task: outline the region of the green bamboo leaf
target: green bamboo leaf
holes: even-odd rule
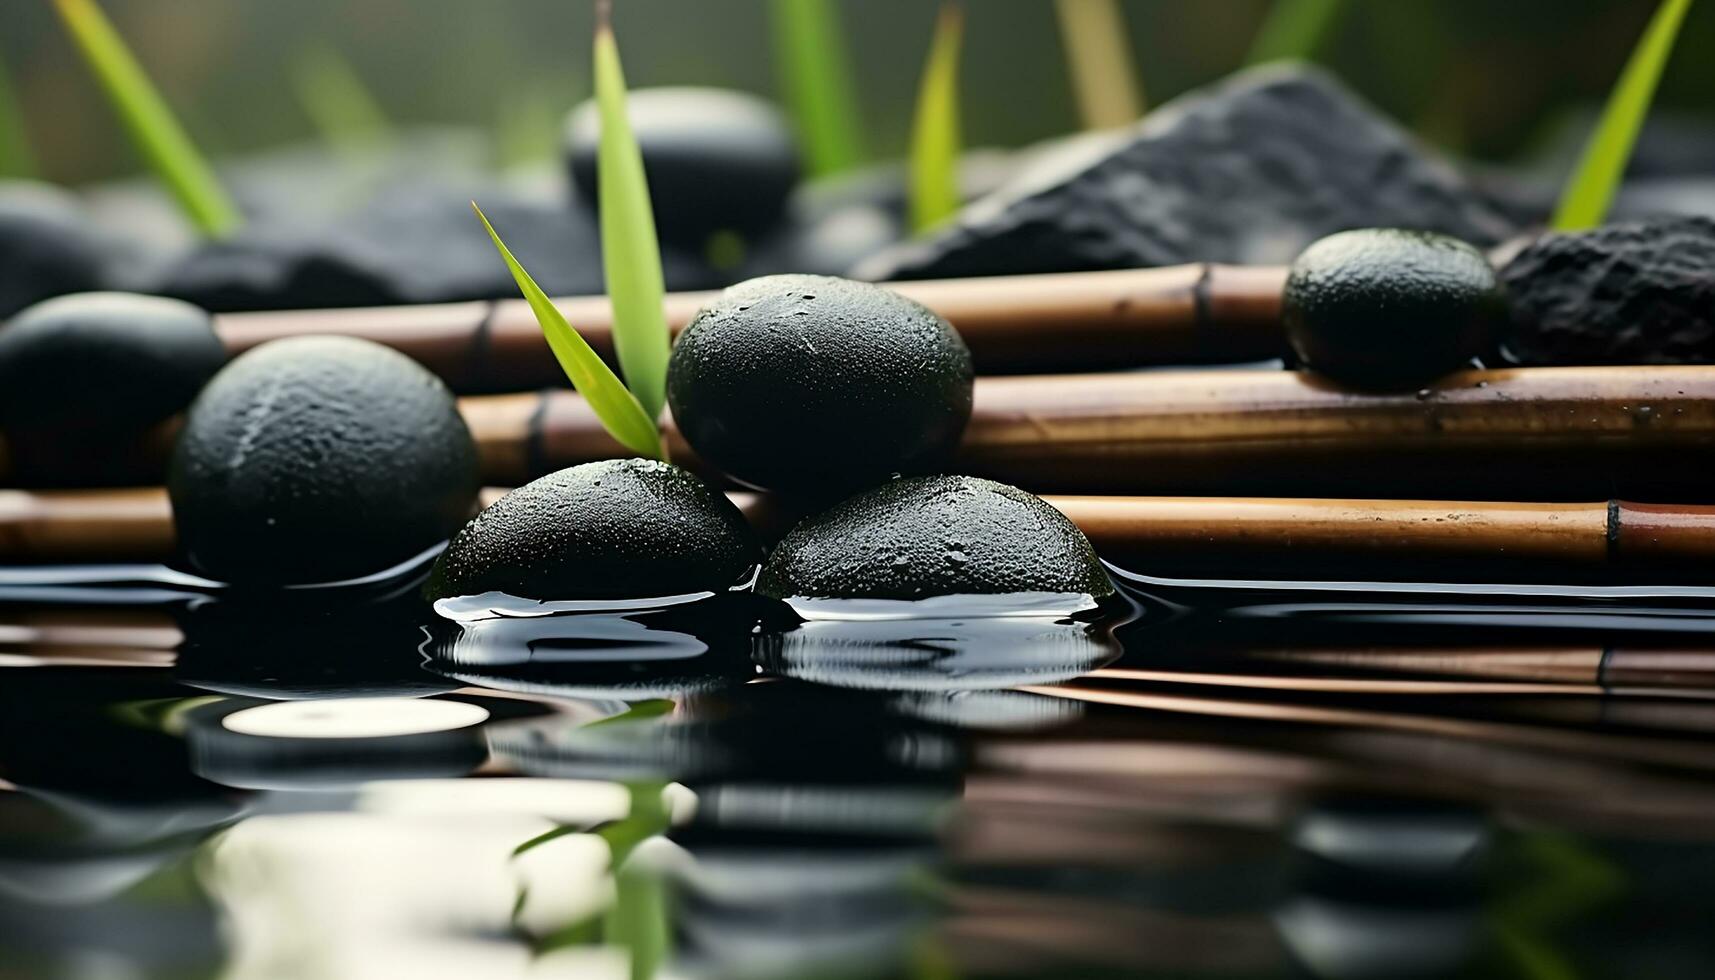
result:
[[[1330,34],[1347,4],[1344,0],[1276,0],[1255,38],[1247,59],[1249,65],[1284,59],[1311,60]]]
[[[837,12],[831,0],[773,0],[771,6],[776,68],[791,111],[800,146],[812,174],[820,177],[848,169],[864,158],[861,122],[847,51],[842,41]]]
[[[39,171],[26,133],[22,111],[14,92],[4,63],[0,61],[0,177],[33,178]]]
[[[663,273],[650,196],[641,155],[626,112],[626,86],[606,0],[599,0],[594,45],[594,84],[601,122],[598,156],[598,199],[605,279],[613,313],[613,335],[618,362],[630,389],[650,420],[657,419],[665,403],[665,380],[671,340],[665,318]]]
[[[139,151],[191,221],[207,235],[224,235],[238,227],[242,220],[209,167],[104,13],[93,0],[55,0],[60,16]]]
[[[1124,17],[1117,0],[1055,0],[1071,83],[1084,127],[1091,130],[1128,125],[1141,117],[1145,103],[1129,42],[1129,36]]]
[[[950,218],[960,207],[958,164],[961,146],[958,99],[958,69],[963,30],[963,6],[956,0],[944,0],[941,6],[918,93],[910,152],[910,210],[913,230],[923,232]]]
[[[1559,201],[1551,224],[1555,230],[1574,231],[1595,227],[1605,219],[1622,178],[1682,22],[1691,5],[1691,0],[1663,0],[1629,59]]]
[[[378,102],[349,61],[330,45],[320,42],[302,50],[292,61],[290,74],[297,99],[311,121],[327,143],[345,152],[365,151],[384,144],[391,138],[392,127]]]
[[[554,354],[576,390],[581,393],[598,419],[615,439],[639,455],[657,459],[666,459],[655,421],[644,410],[634,396],[575,330],[509,250],[479,207],[473,202],[472,207],[483,224],[537,319]]]

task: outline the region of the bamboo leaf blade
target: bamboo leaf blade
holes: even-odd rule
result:
[[[348,152],[362,151],[386,144],[392,137],[392,126],[377,100],[349,61],[328,44],[318,44],[302,50],[292,62],[290,75],[296,97],[306,114],[327,143]]]
[[[825,176],[849,169],[865,157],[861,120],[847,49],[842,42],[837,10],[831,0],[772,0],[772,34],[775,46],[775,62],[801,148],[812,176]]]
[[[1560,231],[1576,231],[1595,227],[1605,220],[1624,174],[1685,15],[1691,6],[1691,0],[1663,0],[1631,55],[1558,202],[1550,227]]]
[[[1252,65],[1287,59],[1312,60],[1332,32],[1346,6],[1345,0],[1275,0],[1257,33],[1246,61]]]
[[[912,228],[920,233],[939,225],[957,212],[960,206],[958,167],[962,141],[958,105],[958,70],[963,31],[963,8],[956,0],[946,0],[940,9],[918,94],[910,151],[910,209]]]
[[[635,397],[566,320],[564,316],[511,253],[480,208],[473,202],[472,206],[491,238],[535,316],[557,360],[577,391],[582,395],[606,430],[625,447],[642,456],[666,459],[655,420],[647,414]]]
[[[598,197],[604,276],[613,312],[613,337],[619,364],[628,386],[650,420],[657,419],[664,406],[670,335],[665,317],[663,271],[652,206],[641,154],[626,111],[626,88],[617,45],[605,15],[597,26],[594,48],[595,91],[602,126],[598,149]]]
[[[208,236],[222,236],[241,225],[241,216],[175,116],[95,0],[54,0],[60,16],[136,147],[191,221]]]
[[[4,63],[0,61],[0,177],[30,178],[37,175],[39,168],[28,137],[21,108]]]
[[[1142,116],[1145,104],[1142,87],[1130,46],[1123,13],[1116,0],[1055,0],[1069,74],[1083,126],[1088,129],[1114,128],[1132,123]]]

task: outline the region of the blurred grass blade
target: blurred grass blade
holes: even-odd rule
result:
[[[1554,230],[1571,231],[1593,228],[1604,220],[1621,181],[1636,140],[1646,118],[1661,75],[1673,49],[1681,23],[1691,5],[1691,0],[1663,0],[1627,63],[1561,197],[1552,220]]]
[[[391,138],[392,128],[379,104],[349,61],[328,44],[319,43],[302,50],[293,60],[290,74],[298,101],[325,141],[343,151],[369,150],[384,144]]]
[[[532,72],[527,80],[513,86],[500,98],[493,122],[495,158],[500,169],[518,169],[555,160],[560,152],[562,124],[569,106],[567,93],[575,91],[587,83],[562,72]]]
[[[212,172],[114,28],[93,0],[54,0],[61,17],[139,151],[193,223],[207,235],[218,236],[236,229],[242,220]]]
[[[776,70],[793,115],[796,133],[811,174],[819,177],[848,169],[864,158],[861,122],[847,51],[842,39],[837,10],[832,0],[772,0],[772,32]]]
[[[553,352],[569,379],[610,434],[623,445],[642,456],[665,460],[663,448],[654,418],[648,415],[630,391],[569,324],[563,315],[511,253],[479,207],[473,202],[474,208],[536,317]]]
[[[640,150],[633,135],[626,109],[626,86],[606,0],[598,0],[594,53],[594,84],[601,122],[598,156],[598,205],[605,279],[613,313],[613,334],[617,357],[627,384],[651,422],[658,417],[665,403],[665,379],[671,339],[665,319],[663,273],[651,202]]]
[[[1347,4],[1345,0],[1275,0],[1266,19],[1259,29],[1247,58],[1248,65],[1284,59],[1312,60],[1329,35]]]
[[[17,100],[4,62],[0,62],[0,178],[27,178],[37,176],[38,167],[29,143],[21,108]]]
[[[1083,126],[1088,129],[1121,127],[1135,121],[1143,114],[1144,102],[1140,80],[1134,64],[1125,20],[1117,0],[1055,0],[1068,69]]]
[[[963,7],[957,0],[944,0],[941,6],[917,98],[909,162],[911,223],[914,231],[923,232],[941,223],[957,212],[960,204],[958,169],[961,141],[958,101],[958,70],[963,31]]]

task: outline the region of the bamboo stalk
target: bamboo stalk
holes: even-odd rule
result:
[[[951,470],[993,478],[1037,492],[1419,497],[1432,485],[1437,497],[1570,501],[1617,496],[1672,501],[1708,499],[1707,456],[1715,444],[1715,366],[1518,369],[1457,374],[1415,395],[1371,395],[1334,388],[1311,376],[1282,371],[1191,371],[978,379],[972,419]],[[462,404],[483,452],[485,481],[511,485],[569,465],[626,454],[576,395],[556,390],[537,394],[465,399]],[[712,476],[671,426],[666,438],[673,460]],[[1630,517],[1635,525],[1673,522],[1678,511],[1655,515],[1640,505]]]
[[[1286,269],[1197,264],[1153,269],[903,282],[888,286],[935,309],[961,331],[981,373],[1114,368],[1146,364],[1253,361],[1278,356],[1283,348],[1279,327],[1279,302]],[[381,308],[238,313],[216,316],[214,328],[234,355],[269,340],[307,333],[345,333],[392,346],[418,359],[460,392],[491,392],[565,385],[528,305],[517,300]],[[557,299],[568,321],[604,358],[613,359],[611,306],[604,296]],[[665,304],[668,323],[677,332],[716,293],[668,293]]]
[[[1392,695],[1444,697],[1595,696],[1616,696],[1659,698],[1685,698],[1706,701],[1712,696],[1705,676],[1695,676],[1695,683],[1613,687],[1601,684],[1593,676],[1588,682],[1525,680],[1451,680],[1405,677],[1338,677],[1119,668],[1094,669],[1079,680],[1125,681],[1159,685],[1215,687],[1314,694],[1351,695]]]
[[[1715,366],[1648,366],[1471,371],[1451,376],[1414,395],[1372,395],[1334,388],[1314,377],[1293,372],[1213,370],[978,379],[972,420],[951,469],[1015,484],[1035,492],[1420,497],[1432,486],[1438,497],[1556,501],[1621,496],[1669,501],[1707,499],[1709,454],[1715,446]],[[485,482],[510,486],[579,462],[631,455],[607,434],[583,400],[570,391],[555,389],[529,394],[467,397],[460,404],[480,448]],[[161,478],[168,425],[125,453],[93,453],[91,447],[65,446],[58,451],[103,457],[127,483],[155,483]],[[708,473],[671,425],[666,438],[673,460]],[[1631,521],[1669,528],[1681,511],[1652,512],[1639,504]],[[0,445],[0,482],[9,477]]]
[[[1457,373],[1416,394],[1374,395],[1335,388],[1297,372],[1216,370],[986,378],[977,381],[973,416],[950,470],[989,477],[1037,492],[1420,498],[1431,488],[1439,499],[1568,501],[1618,496],[1672,502],[1708,500],[1710,455],[1715,446],[1715,365],[1514,369]],[[466,397],[460,406],[480,447],[484,482],[510,486],[579,462],[632,455],[607,434],[583,400],[570,391],[554,389],[527,394]],[[112,454],[62,442],[57,450],[124,464],[121,483],[146,484],[161,480],[167,425],[138,447]],[[1671,529],[1686,511],[1633,505],[1631,524],[1660,528],[1664,540],[1688,540]],[[666,440],[674,461],[710,474],[671,425]],[[0,483],[9,477],[0,445]]]
[[[1426,501],[1049,496],[1045,498],[1082,528],[1102,556],[1122,566],[1147,569],[1297,567],[1419,571],[1431,562],[1459,562],[1475,570],[1504,559],[1507,568],[1555,569],[1565,574],[1610,570],[1668,572],[1706,568],[1715,555],[1715,506],[1664,507],[1615,501],[1563,504]],[[159,487],[100,491],[0,492],[0,562],[161,561],[172,556],[174,538],[170,505]],[[793,515],[770,497],[738,491],[731,498],[770,537],[784,530]],[[505,491],[489,487],[482,498],[485,505]]]

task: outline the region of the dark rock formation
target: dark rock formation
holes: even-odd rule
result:
[[[1683,217],[1653,221],[1609,224],[1587,232],[1545,234],[1520,251],[1501,272],[1511,311],[1509,329],[1504,345],[1509,356],[1529,365],[1715,362],[1715,220],[1703,217]]]
[[[950,228],[921,242],[891,250],[859,266],[858,275],[875,280],[1111,269],[1207,261],[1261,264],[1285,263],[1312,241],[1337,231],[1362,227],[1391,227],[1440,232],[1486,247],[1508,236],[1513,225],[1454,171],[1324,73],[1299,66],[1271,66],[1252,70],[1156,109],[1118,146],[1085,148],[1094,152],[1058,154],[1020,174],[1007,188],[967,208]]]

